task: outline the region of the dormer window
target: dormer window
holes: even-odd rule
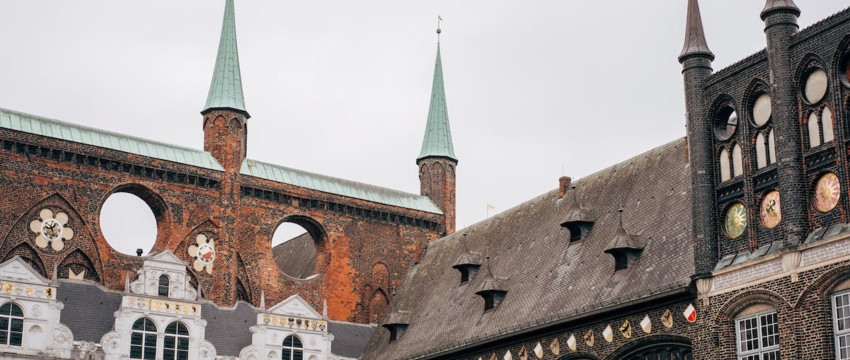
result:
[[[165,296],[165,297],[169,296],[169,290],[170,286],[169,281],[170,283],[168,276],[163,274],[159,277],[158,288],[158,296]]]
[[[475,277],[479,270],[481,265],[480,254],[469,251],[466,242],[466,234],[464,234],[461,240],[463,243],[463,249],[461,255],[452,267],[456,269],[460,272],[460,283],[463,284],[467,283]]]
[[[619,271],[627,269],[639,258],[644,246],[640,244],[627,233],[623,226],[623,214],[624,208],[618,209],[619,215],[619,227],[616,234],[609,247],[603,251],[610,254],[614,257],[615,263],[615,271]]]
[[[409,312],[400,310],[390,313],[390,314],[385,324],[381,325],[389,331],[389,341],[392,342],[402,338],[408,328],[409,324],[408,315],[409,317]]]
[[[569,242],[572,243],[586,239],[589,235],[593,227],[593,223],[578,202],[577,195],[576,186],[571,186],[572,200],[566,218],[561,224],[562,227],[567,228],[570,233]]]
[[[484,308],[485,312],[490,311],[498,307],[503,301],[506,296],[507,291],[503,287],[500,280],[493,276],[488,256],[485,262],[486,272],[486,276],[476,294],[480,296],[484,299]]]

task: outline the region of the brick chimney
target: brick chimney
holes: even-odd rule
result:
[[[563,198],[566,192],[571,186],[571,178],[566,176],[563,176],[559,178],[559,186],[558,199]]]

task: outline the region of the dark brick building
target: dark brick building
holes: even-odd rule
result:
[[[155,254],[168,250],[187,263],[192,284],[200,290],[203,298],[228,307],[241,300],[257,307],[263,296],[270,305],[297,294],[318,310],[326,299],[329,319],[365,323],[380,319],[409,265],[417,261],[427,243],[455,230],[454,166],[458,163],[453,151],[443,89],[441,64],[438,52],[431,109],[423,149],[416,161],[421,167],[422,194],[412,194],[247,159],[247,131],[252,120],[244,104],[237,48],[233,4],[227,1],[216,65],[206,104],[197,122],[204,134],[203,150],[189,149],[0,108],[0,208],[0,262],[19,256],[41,275],[47,279],[81,277],[118,292],[124,289],[129,275],[139,270],[147,256],[127,256],[112,249],[99,226],[100,207],[111,194],[123,192],[138,195],[153,211],[157,224],[157,238],[150,253]],[[312,243],[307,252],[272,252],[271,239],[276,227],[284,222],[299,224],[307,230]],[[282,273],[277,263],[301,268],[294,277]],[[315,253],[314,262],[303,260]]]
[[[766,48],[720,71],[712,70],[713,55],[704,36],[697,0],[689,0],[685,43],[681,54],[687,113],[688,136],[576,181],[563,177],[558,188],[499,215],[431,243],[420,263],[412,267],[362,358],[373,359],[850,359],[850,228],[848,214],[850,70],[850,8],[800,30],[796,22],[801,11],[792,0],[768,0],[760,16],[765,25]]]

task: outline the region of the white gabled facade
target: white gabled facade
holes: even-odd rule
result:
[[[6,341],[0,342],[0,358],[43,357],[70,359],[74,348],[73,334],[69,328],[60,323],[60,314],[63,304],[57,300],[56,287],[27,265],[21,258],[16,256],[0,265],[0,308],[10,303],[22,309],[23,324],[20,345],[10,342],[10,338],[0,339]]]
[[[327,317],[318,313],[302,298],[298,295],[294,295],[265,311],[260,311],[257,315],[257,325],[251,327],[252,337],[252,345],[245,347],[240,354],[240,358],[244,360],[271,359],[281,359],[283,351],[301,351],[303,360],[323,360],[331,358],[331,344],[334,336],[327,331]],[[302,346],[301,350],[297,350],[291,347],[284,347],[284,341],[288,336],[293,336],[300,340]]]
[[[145,261],[142,269],[138,271],[136,279],[127,286],[121,303],[121,307],[115,314],[115,324],[113,330],[103,336],[100,343],[103,349],[106,360],[130,359],[133,325],[140,320],[149,319],[155,327],[156,347],[156,359],[162,359],[167,335],[164,330],[174,322],[184,325],[188,331],[188,360],[210,360],[216,358],[216,351],[212,344],[205,340],[206,321],[201,316],[201,304],[198,300],[197,290],[189,287],[189,279],[186,275],[186,264],[169,251],[165,251]],[[161,279],[167,279],[167,295],[160,295]]]

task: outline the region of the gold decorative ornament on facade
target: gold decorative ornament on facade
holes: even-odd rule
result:
[[[67,226],[69,219],[68,215],[63,212],[54,213],[52,210],[44,208],[39,213],[39,218],[30,222],[30,229],[37,234],[35,241],[37,247],[44,249],[49,247],[56,251],[62,251],[65,247],[65,242],[71,240],[74,235],[73,229]]]
[[[215,259],[215,247],[214,240],[202,233],[196,236],[196,244],[192,244],[188,249],[189,255],[194,259],[193,264],[194,271],[205,271],[210,274],[212,274],[213,263]]]
[[[778,225],[781,220],[780,195],[778,190],[773,190],[765,195],[762,201],[760,211],[761,219],[763,226],[769,229]]]
[[[551,342],[550,347],[550,351],[555,355],[559,355],[560,353],[560,346],[558,338],[557,337]]]
[[[725,228],[727,236],[733,239],[737,238],[743,234],[747,226],[747,218],[746,209],[742,203],[736,203],[728,208],[725,218]]]
[[[590,329],[584,336],[584,338],[585,342],[588,347],[592,347],[595,343],[595,336],[592,329]]]
[[[667,328],[672,328],[674,324],[674,322],[673,317],[671,312],[668,308],[662,315],[661,317],[661,321],[663,325]]]
[[[630,323],[627,319],[620,327],[619,329],[624,338],[628,338],[627,339],[631,338],[632,332],[632,328]]]

